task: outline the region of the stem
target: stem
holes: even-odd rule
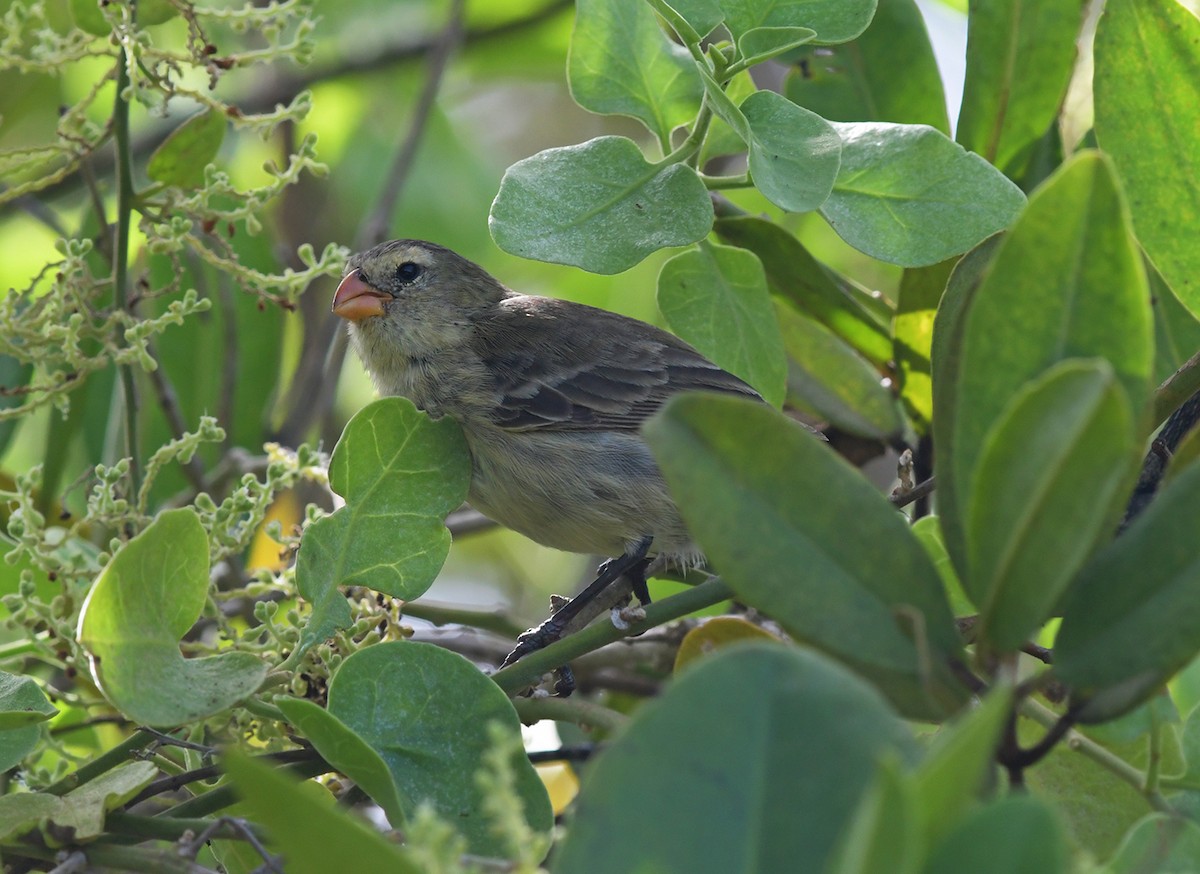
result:
[[[694,124],[686,139],[676,148],[656,163],[654,167],[662,167],[675,163],[680,163],[689,159],[699,151],[712,119],[713,112],[706,93],[702,98],[702,102]]]
[[[698,60],[704,58],[701,52],[698,56],[699,48],[702,37],[676,10],[662,0],[648,0],[649,5],[669,24],[686,46]]]
[[[1190,397],[1200,390],[1200,352],[1196,352],[1189,360],[1179,367],[1175,373],[1162,383],[1156,391],[1154,402],[1154,415],[1155,425],[1161,424],[1180,406]]]
[[[620,730],[628,721],[628,717],[618,712],[583,699],[554,697],[542,698],[516,698],[513,702],[520,718],[526,725],[544,719],[573,723],[584,726],[593,726],[610,732]]]
[[[507,637],[515,637],[523,631],[524,627],[520,625],[505,612],[500,610],[463,608],[444,603],[415,601],[403,603],[403,615],[426,620],[437,626],[453,624],[486,630]]]
[[[134,750],[148,746],[157,740],[153,733],[145,730],[139,730],[107,752],[59,780],[42,791],[51,794],[61,796],[99,776],[130,758],[129,754]]]
[[[645,619],[624,630],[618,629],[608,621],[601,621],[529,655],[492,675],[492,679],[507,693],[511,695],[537,682],[542,675],[588,652],[629,636],[639,634],[649,629],[718,603],[731,597],[733,593],[719,577],[713,577],[693,588],[647,606]]]
[[[704,174],[699,174],[707,189],[711,191],[718,190],[750,187],[752,183],[747,172],[736,176],[712,176]]]
[[[128,311],[128,257],[133,198],[131,149],[129,119],[129,103],[125,95],[130,85],[127,66],[128,59],[126,49],[122,47],[119,54],[113,124],[116,151],[117,203],[113,256],[113,275],[114,305],[119,309]],[[139,492],[141,479],[138,446],[138,426],[134,376],[131,364],[120,366],[125,416],[125,455],[129,457],[130,493],[135,496]],[[125,346],[124,337],[119,335],[117,341],[119,346]]]
[[[1130,785],[1144,796],[1154,809],[1166,813],[1175,814],[1175,810],[1156,788],[1150,787],[1143,772],[1109,750],[1077,731],[1073,730],[1066,733],[1066,747],[1080,753],[1108,770],[1117,777]],[[1020,714],[1037,722],[1051,729],[1060,719],[1057,714],[1033,700],[1027,698],[1018,705]]]
[[[227,782],[215,788],[163,812],[160,816],[164,818],[177,819],[200,818],[214,813],[237,802],[240,798],[233,786]],[[285,773],[302,780],[330,772],[331,766],[322,759],[299,763],[294,766],[282,769]]]
[[[1159,790],[1160,780],[1162,725],[1155,707],[1151,706],[1149,710],[1151,724],[1148,745],[1148,760],[1143,787],[1143,791],[1148,794],[1152,793],[1157,794]]]
[[[151,839],[176,841],[184,837],[187,832],[200,833],[208,830],[218,823],[202,818],[191,818],[137,815],[114,810],[108,814],[105,820],[105,829],[113,833]],[[243,832],[229,824],[220,827],[211,837],[234,840],[243,839]]]

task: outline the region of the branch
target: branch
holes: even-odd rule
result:
[[[731,598],[733,593],[719,577],[713,577],[691,589],[645,607],[645,618],[624,629],[619,629],[610,622],[601,621],[526,656],[519,661],[493,674],[492,679],[510,696],[537,682],[544,673],[551,671],[582,655],[614,641],[636,634]]]
[[[542,697],[516,698],[513,702],[521,721],[528,725],[544,719],[573,723],[582,726],[591,726],[613,732],[620,730],[628,721],[628,717],[614,710],[580,698]]]
[[[1171,456],[1187,434],[1200,420],[1200,389],[1171,414],[1153,442],[1144,460],[1137,484],[1127,505],[1125,516],[1121,524],[1121,530],[1128,526],[1151,502],[1159,487],[1167,469]],[[1200,367],[1194,369],[1200,372]]]
[[[125,94],[130,86],[128,71],[129,58],[123,46],[119,53],[116,92],[113,116],[117,178],[117,207],[113,256],[113,281],[115,307],[132,312],[129,299],[128,274],[129,241],[132,216],[133,190],[129,119],[129,103]],[[119,367],[124,400],[125,426],[125,453],[130,459],[130,495],[136,495],[140,489],[140,463],[138,443],[138,418],[134,376],[131,363]],[[125,346],[124,336],[118,335],[118,345]]]
[[[462,20],[464,0],[452,0],[447,22],[443,30],[429,50],[427,78],[418,99],[408,131],[393,160],[375,208],[364,222],[359,234],[356,247],[359,251],[387,241],[393,213],[409,174],[441,86],[449,59],[460,44],[463,36]]]

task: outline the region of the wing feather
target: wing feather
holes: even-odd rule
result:
[[[610,312],[565,301],[513,294],[477,323],[473,349],[494,376],[497,399],[497,425],[512,430],[636,430],[674,394],[689,390],[707,390],[760,399],[758,393],[742,380],[716,366],[683,341],[655,327]]]

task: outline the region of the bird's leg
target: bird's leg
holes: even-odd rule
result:
[[[646,581],[645,572],[651,560],[646,555],[654,538],[648,536],[639,542],[633,551],[605,562],[598,569],[596,579],[581,592],[561,607],[540,625],[523,633],[518,637],[516,646],[505,658],[500,667],[507,667],[526,655],[540,649],[561,638],[567,627],[581,612],[615,581],[625,575],[643,606],[650,602]],[[569,678],[563,677],[559,685]]]

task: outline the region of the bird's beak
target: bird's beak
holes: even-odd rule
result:
[[[372,288],[363,281],[357,269],[347,275],[338,286],[332,304],[332,312],[339,317],[352,321],[358,321],[371,317],[384,315],[383,301],[389,299],[387,295]]]

